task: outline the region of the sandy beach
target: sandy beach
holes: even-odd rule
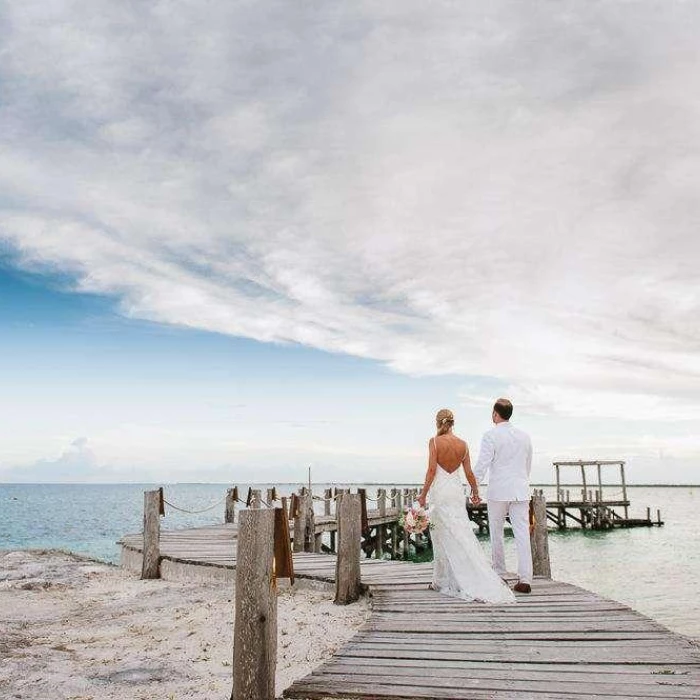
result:
[[[186,583],[167,581],[145,581],[117,567],[57,551],[0,552],[0,697],[33,700],[58,697],[68,700],[162,700],[229,698],[232,683],[233,585],[226,583]],[[278,650],[276,694],[321,663],[357,631],[370,613],[366,599],[347,607],[333,605],[330,590],[299,586],[280,590],[278,602]]]

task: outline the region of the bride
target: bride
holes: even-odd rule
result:
[[[436,414],[437,435],[429,441],[429,461],[424,485],[418,501],[423,507],[428,496],[431,528],[430,532],[434,556],[432,588],[444,594],[472,601],[495,603],[515,603],[515,596],[508,586],[492,569],[474,533],[466,511],[464,493],[459,473],[461,465],[471,488],[471,501],[475,504],[480,503],[476,479],[471,468],[469,452],[466,442],[453,434],[454,417],[450,409],[442,409]]]

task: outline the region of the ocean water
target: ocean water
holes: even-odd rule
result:
[[[647,506],[661,510],[665,526],[601,532],[571,530],[564,532],[550,531],[550,556],[554,578],[573,583],[629,605],[683,634],[700,640],[700,607],[697,603],[700,583],[700,538],[697,533],[697,517],[700,506],[700,487],[629,487],[630,516],[644,516]],[[115,564],[119,557],[118,539],[124,534],[141,531],[144,490],[156,487],[146,484],[89,485],[82,484],[0,484],[0,550],[35,548],[57,548],[87,555]],[[189,511],[204,511],[197,513],[184,513],[167,506],[162,528],[182,528],[223,522],[225,484],[171,484],[164,487],[166,501]],[[515,555],[512,538],[507,538],[508,563],[514,568]],[[292,493],[300,484],[277,484],[278,493]],[[547,498],[554,498],[554,489],[544,487]],[[484,549],[488,552],[488,538],[482,538]],[[368,486],[370,495],[377,486]],[[239,490],[245,495],[247,485]],[[325,485],[314,486],[321,490]]]

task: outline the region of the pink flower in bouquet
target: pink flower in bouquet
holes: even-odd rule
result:
[[[427,510],[415,502],[410,508],[405,509],[403,516],[400,520],[400,524],[407,533],[423,533],[428,527],[430,522]]]

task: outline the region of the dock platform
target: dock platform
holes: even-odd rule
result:
[[[450,598],[428,590],[433,565],[366,559],[361,562],[362,577],[372,601],[372,613],[364,627],[328,661],[283,691],[283,697],[299,699],[344,698],[426,700],[451,698],[455,700],[581,700],[700,699],[700,646],[626,606],[567,583],[536,578],[531,595],[518,594],[517,605],[486,605]],[[236,526],[224,525],[189,530],[161,531],[161,554],[166,568],[181,566],[185,572],[205,572],[232,577],[236,562]],[[330,583],[335,576],[335,557],[329,554],[294,553],[295,576]],[[135,569],[141,559],[142,535],[127,535],[121,540],[123,565]]]

